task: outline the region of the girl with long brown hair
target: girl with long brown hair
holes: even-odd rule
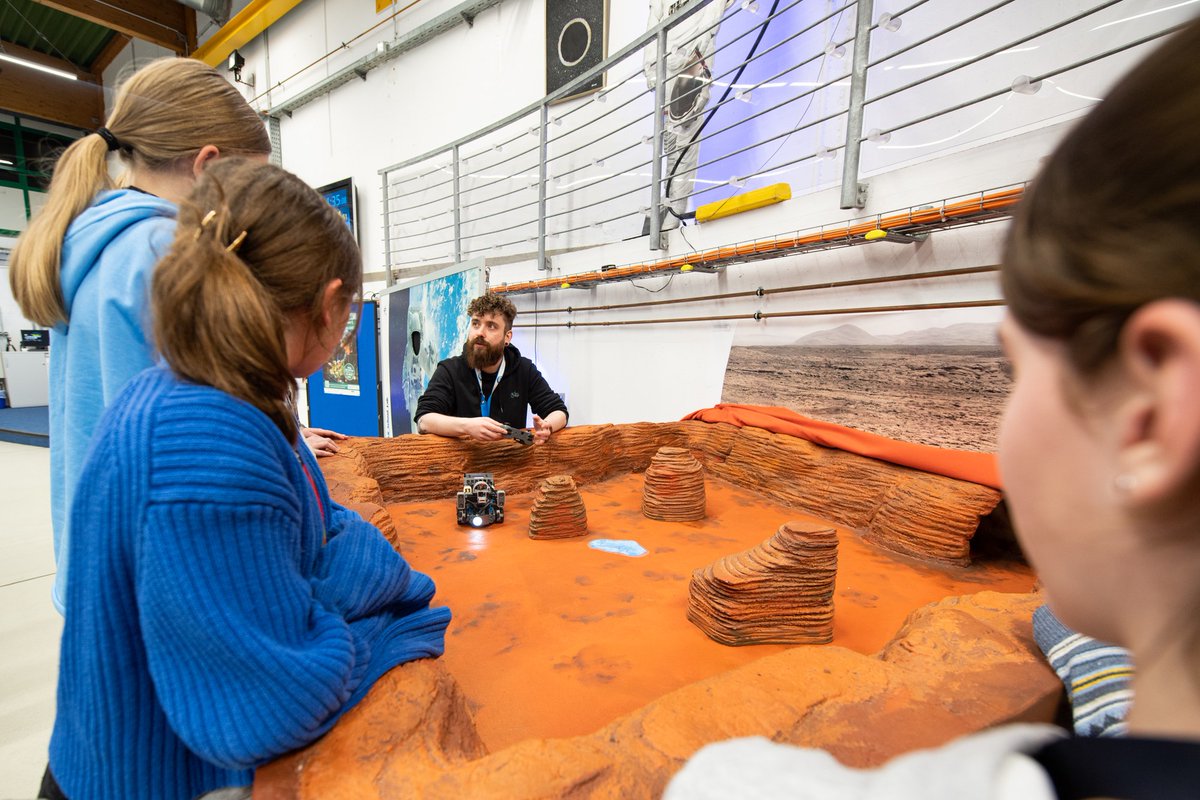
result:
[[[267,156],[271,146],[263,123],[234,87],[211,68],[194,59],[170,58],[153,61],[120,86],[105,126],[73,143],[57,160],[46,203],[21,236],[12,255],[9,278],[13,293],[26,318],[51,329],[50,384],[51,500],[57,570],[52,597],[62,612],[67,574],[68,509],[93,430],[101,413],[132,377],[153,363],[146,322],[147,290],[153,265],[169,246],[175,226],[176,207],[206,166],[223,155]],[[115,153],[126,170],[120,189],[109,176],[109,155]]]
[[[372,525],[332,501],[314,457],[299,439],[291,402],[296,378],[315,372],[340,344],[361,278],[361,255],[341,217],[312,189],[277,166],[226,158],[207,168],[181,210],[173,245],[152,276],[153,337],[166,365],[137,376],[101,420],[76,493],[71,522],[81,532],[69,542],[75,571],[67,590],[56,717],[43,796],[186,800],[226,787],[249,787],[255,767],[320,736],[388,670],[404,661],[441,654],[450,610],[430,607],[434,582],[413,570]]]

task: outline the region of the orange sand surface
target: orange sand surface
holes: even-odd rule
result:
[[[707,518],[697,522],[662,522],[645,519],[640,512],[643,475],[633,474],[581,487],[589,524],[589,537],[562,541],[533,541],[527,535],[533,492],[507,497],[505,523],[478,530],[456,525],[454,499],[389,505],[405,556],[415,568],[432,576],[439,587],[435,602],[453,609],[444,661],[473,704],[479,733],[492,752],[525,739],[587,734],[672,690],[788,648],[782,645],[733,647],[717,644],[686,620],[688,585],[692,570],[765,541],[787,520],[815,519],[791,509],[767,503],[747,491],[709,479],[707,483]],[[1035,580],[1028,566],[1012,562],[989,562],[961,568],[928,565],[873,548],[848,529],[839,528],[839,567],[836,588],[833,644],[871,655],[889,641],[912,610],[943,598],[986,590],[1017,593],[1031,592]],[[635,540],[649,552],[643,557],[629,557],[588,548],[588,541],[600,538]]]

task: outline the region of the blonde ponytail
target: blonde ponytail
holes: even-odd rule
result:
[[[99,134],[89,134],[71,144],[61,155],[54,170],[45,207],[32,220],[27,230],[21,235],[11,256],[10,284],[14,297],[27,318],[40,325],[48,327],[67,320],[60,280],[60,255],[67,229],[76,216],[88,206],[99,192],[113,187],[107,168],[108,146]]]
[[[221,159],[206,170],[188,201],[181,208],[177,233],[170,252],[156,268],[151,293],[155,345],[176,374],[194,382],[214,386],[261,409],[293,443],[298,434],[294,411],[295,380],[290,370],[284,333],[288,317],[301,312],[318,331],[324,327],[324,288],[333,280],[342,280],[342,299],[348,304],[361,282],[361,260],[357,246],[341,218],[317,193],[294,176],[274,166],[237,159]]]
[[[269,154],[271,145],[262,121],[232,85],[211,68],[195,59],[165,58],[152,62],[134,74],[119,89],[106,126],[119,145],[118,154],[127,165],[135,163],[151,170],[171,170],[180,168],[205,145],[214,144],[223,155]],[[67,148],[56,164],[46,204],[22,234],[10,260],[10,286],[24,316],[46,327],[68,320],[60,279],[62,243],[72,222],[103,190],[115,188],[108,171],[109,145],[100,134],[87,134]]]

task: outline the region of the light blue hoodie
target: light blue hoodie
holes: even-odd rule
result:
[[[61,614],[65,606],[68,542],[67,522],[77,480],[89,451],[90,439],[103,411],[132,377],[153,364],[149,333],[149,285],[153,267],[169,248],[175,232],[177,208],[172,202],[136,190],[124,189],[103,193],[70,224],[61,252],[61,285],[69,323],[56,325],[51,334],[49,401],[52,518],[57,575],[51,598]]]

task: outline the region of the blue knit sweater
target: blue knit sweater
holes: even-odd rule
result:
[[[55,725],[50,746],[50,767],[70,800],[106,798],[188,799],[219,786],[250,784],[256,766],[317,739],[389,669],[408,660],[442,654],[449,609],[428,607],[435,588],[429,577],[413,571],[373,526],[331,500],[316,462],[305,447],[294,448],[261,411],[218,390],[183,382],[164,369],[149,369],[134,380],[104,417],[79,481],[71,519],[72,578],[68,585]]]

